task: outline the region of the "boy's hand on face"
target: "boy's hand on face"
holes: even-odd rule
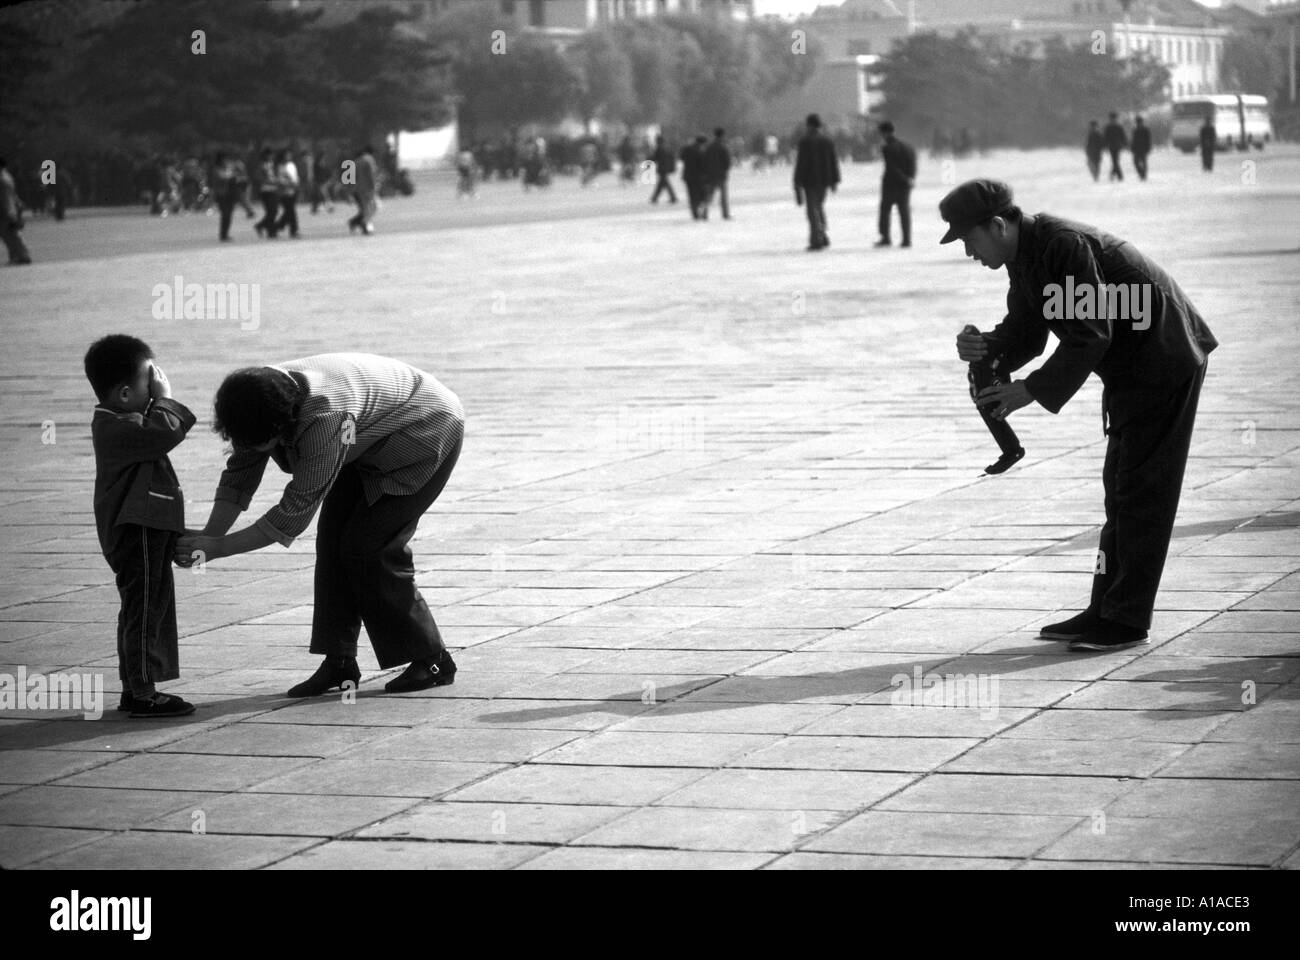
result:
[[[171,390],[169,381],[162,369],[151,362],[150,369],[149,392],[152,399],[171,398]]]

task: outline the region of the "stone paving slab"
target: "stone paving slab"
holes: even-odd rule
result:
[[[0,673],[64,670],[103,674],[106,714],[92,722],[76,711],[0,710],[0,866],[41,868],[1006,869],[1298,867],[1300,854],[1300,387],[1287,311],[1299,304],[1291,207],[1300,197],[1300,150],[1283,144],[1259,157],[1256,185],[1161,154],[1148,183],[1094,184],[1079,176],[1075,152],[999,153],[958,164],[958,177],[993,174],[1011,181],[1024,205],[1090,221],[1134,242],[1178,278],[1224,344],[1212,357],[1150,645],[1108,655],[1077,655],[1035,633],[1085,603],[1102,511],[1100,385],[1089,381],[1059,417],[1028,408],[1015,418],[1029,455],[1003,477],[980,478],[993,446],[970,403],[951,337],[966,322],[986,329],[1001,316],[1006,281],[938,245],[939,166],[921,164],[915,249],[872,250],[877,166],[848,165],[832,214],[835,250],[811,259],[785,185],[743,173],[733,183],[734,222],[697,224],[636,194],[558,182],[551,192],[520,197],[515,184],[486,184],[472,209],[426,193],[385,205],[376,236],[360,245],[329,217],[304,218],[304,241],[272,248],[243,235],[218,248],[205,218],[148,218],[131,212],[28,225],[36,265],[5,274],[7,353],[27,375],[1,384],[0,440],[24,454],[5,460],[0,503]],[[116,715],[115,590],[94,538],[88,392],[78,361],[92,337],[118,329],[147,338],[181,398],[206,422],[214,389],[231,368],[333,350],[388,352],[433,372],[464,399],[470,427],[458,471],[413,538],[417,578],[461,667],[453,687],[394,697],[364,641],[359,696],[290,702],[283,692],[308,673],[314,536],[177,576],[182,679],[166,686],[200,705],[193,718],[131,722]],[[178,275],[197,282],[259,283],[264,315],[254,332],[225,321],[154,321],[152,286]],[[192,523],[206,514],[224,452],[203,421],[174,455]],[[900,697],[899,679],[921,675],[998,679],[994,702],[940,706]],[[276,503],[282,478],[268,476],[249,517]]]

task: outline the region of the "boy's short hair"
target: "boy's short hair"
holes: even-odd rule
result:
[[[293,378],[269,366],[241,368],[228,375],[219,387],[215,398],[213,431],[240,448],[264,443],[272,438],[286,436],[296,418],[301,396],[300,388]]]
[[[106,400],[115,388],[134,379],[143,362],[154,358],[154,353],[146,343],[136,337],[120,334],[104,336],[90,346],[84,358],[85,373],[97,397],[101,402]]]

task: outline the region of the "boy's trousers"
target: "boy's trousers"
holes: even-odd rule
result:
[[[157,683],[179,678],[178,634],[172,561],[179,533],[124,523],[118,527],[119,537],[106,557],[114,572],[121,601],[117,637],[119,668],[123,689],[142,694]]]

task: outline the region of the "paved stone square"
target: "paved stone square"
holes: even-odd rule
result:
[[[446,177],[425,177],[415,197],[385,202],[374,238],[347,237],[343,211],[304,218],[304,240],[259,242],[239,219],[234,244],[218,246],[214,219],[90,211],[27,227],[34,267],[0,271],[4,358],[0,413],[0,673],[102,673],[107,713],[0,711],[0,865],[6,868],[826,868],[1297,867],[1300,827],[1300,149],[1222,156],[1212,176],[1192,157],[1158,151],[1149,183],[1093,184],[1074,151],[1000,152],[948,166],[921,158],[914,250],[872,250],[879,165],[852,165],[828,208],[832,249],[810,256],[786,171],[733,177],[733,221],[700,223],[606,177],[586,191],[569,179],[540,194],[496,182],[459,205]],[[224,454],[209,426],[214,388],[232,368],[342,349],[394,355],[434,373],[461,396],[468,414],[464,455],[414,540],[419,580],[461,668],[453,687],[391,697],[364,641],[360,696],[291,702],[283,691],[310,672],[312,538],[177,573],[182,679],[163,687],[198,703],[195,716],[165,723],[117,719],[116,594],[93,529],[89,391],[80,362],[91,339],[113,331],[143,336],[200,422],[174,454],[192,526],[205,520]],[[1035,638],[1038,626],[1085,604],[1102,510],[1100,386],[1094,378],[1057,417],[1033,405],[1012,418],[1029,454],[1004,477],[980,477],[996,450],[970,403],[952,338],[966,322],[988,329],[1000,319],[1007,281],[940,245],[936,203],[951,183],[984,174],[1011,181],[1023,206],[1090,221],[1133,242],[1178,278],[1223,344],[1211,357],[1178,523],[1149,646],[1088,656]],[[259,285],[258,319],[154,319],[154,286],[183,282]],[[996,679],[996,698],[968,706],[898,705],[898,680],[931,674]],[[270,470],[248,520],[277,501],[283,478]]]

